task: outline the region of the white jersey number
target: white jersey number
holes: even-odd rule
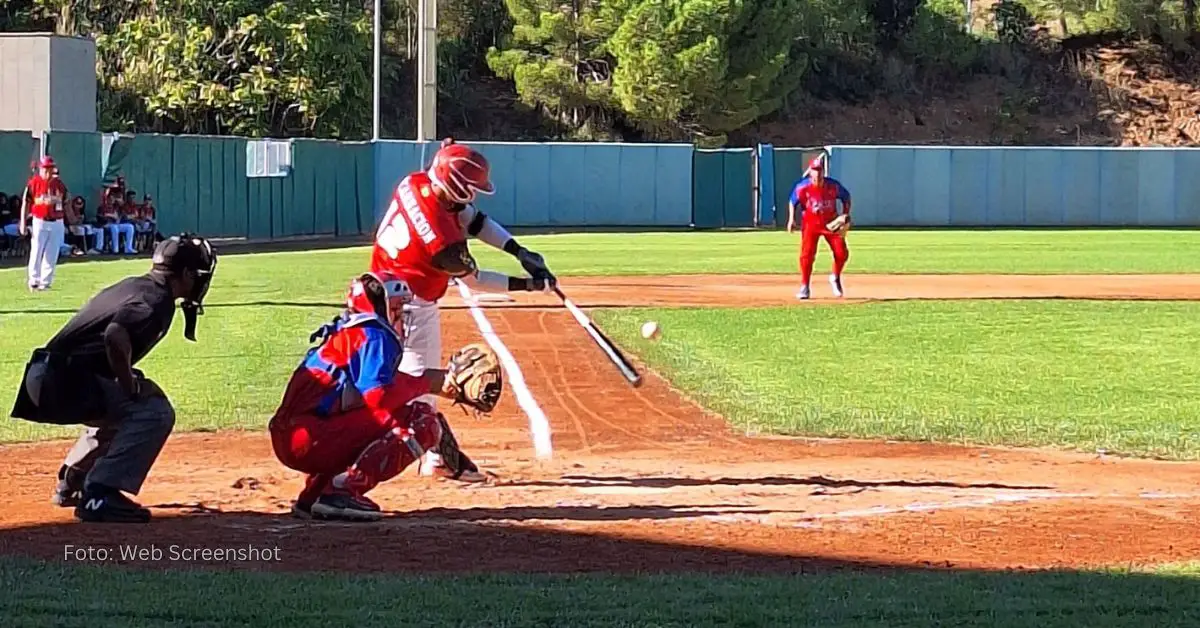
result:
[[[411,240],[408,225],[400,214],[400,205],[394,198],[376,234],[376,242],[393,260],[409,245]]]

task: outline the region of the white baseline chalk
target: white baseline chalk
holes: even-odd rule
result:
[[[483,337],[499,358],[514,391],[518,404],[528,417],[536,454],[539,459],[549,459],[553,453],[550,428],[547,418],[527,387],[521,370],[515,359],[498,336],[483,312],[478,306],[469,288],[462,281],[455,281],[461,296],[468,307]]]

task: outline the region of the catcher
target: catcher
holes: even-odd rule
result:
[[[809,299],[811,294],[810,282],[819,240],[824,237],[833,254],[832,272],[829,279],[835,297],[843,297],[842,273],[849,256],[845,235],[850,228],[851,194],[838,180],[825,176],[825,162],[823,156],[818,156],[811,161],[803,179],[796,184],[790,197],[787,229],[790,234],[794,232],[797,219],[797,210],[800,214],[801,236],[800,265],[802,284],[796,295],[797,299]],[[838,214],[837,205],[840,200],[842,204],[842,214]]]
[[[463,456],[444,416],[415,399],[426,394],[437,395],[485,414],[492,411],[500,398],[503,384],[499,361],[487,345],[469,345],[452,355],[445,369],[426,369],[420,377],[397,372],[403,345],[401,315],[413,296],[408,284],[393,275],[369,272],[352,280],[344,312],[310,336],[320,344],[310,349],[291,377],[281,403],[269,425],[275,455],[287,467],[308,474],[306,484],[293,506],[294,515],[304,518],[369,521],[382,517],[380,507],[364,495],[381,482],[393,478],[435,446],[447,467],[453,470],[472,463]]]

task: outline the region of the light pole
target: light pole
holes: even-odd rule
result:
[[[418,88],[416,141],[434,141],[437,136],[436,126],[437,86],[437,7],[436,0],[419,0],[418,33]]]
[[[382,0],[374,0],[373,33],[374,44],[373,48],[373,124],[372,138],[374,142],[380,140],[381,128],[381,61],[382,47],[381,43],[382,37],[381,18]]]

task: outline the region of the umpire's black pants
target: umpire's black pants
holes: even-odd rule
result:
[[[63,464],[69,468],[68,477],[85,477],[84,485],[97,484],[134,494],[138,494],[151,468],[159,455],[175,424],[175,412],[166,396],[143,397],[131,400],[114,380],[99,378],[106,408],[103,416],[80,421],[87,427],[67,455]],[[27,391],[34,402],[38,402],[45,364],[32,364],[25,381]]]

